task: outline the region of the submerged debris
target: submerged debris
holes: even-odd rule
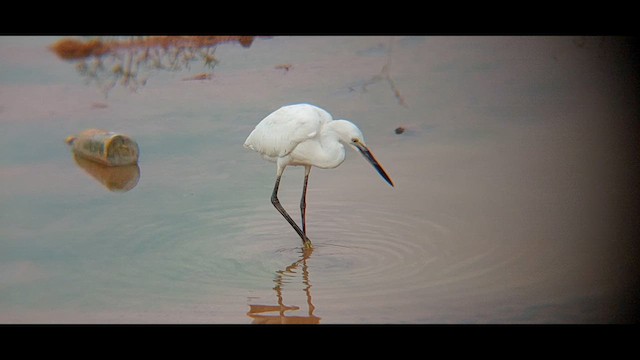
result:
[[[188,77],[182,79],[183,81],[200,80],[208,80],[212,79],[212,74],[210,73],[202,73],[198,74]]]
[[[66,138],[65,142],[70,145],[74,154],[89,160],[100,163],[107,166],[122,166],[126,165],[137,164],[139,152],[138,144],[126,135],[98,129],[89,129],[80,133],[76,136],[70,136]]]
[[[108,107],[108,104],[100,102],[95,102],[91,104],[91,108],[94,109],[103,109]]]

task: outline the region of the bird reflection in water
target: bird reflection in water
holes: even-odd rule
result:
[[[309,271],[307,261],[311,256],[313,249],[303,249],[303,254],[299,259],[284,269],[276,271],[276,278],[273,280],[275,284],[273,290],[275,290],[277,299],[277,305],[251,305],[247,315],[253,319],[252,324],[318,324],[321,318],[314,315],[315,307],[312,302],[311,289],[312,286],[309,280]],[[307,303],[307,316],[293,315],[287,315],[287,311],[296,311],[301,309],[297,306],[288,306],[284,304],[283,289],[286,283],[283,279],[295,276],[297,268],[301,266],[302,273],[302,282]]]

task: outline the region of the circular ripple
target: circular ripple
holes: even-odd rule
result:
[[[315,248],[313,256],[309,263],[311,274],[316,278],[321,277],[329,281],[324,286],[327,292],[342,296],[346,293],[362,296],[392,294],[398,289],[405,290],[424,286],[425,280],[429,280],[429,269],[444,253],[449,241],[450,230],[434,222],[410,214],[391,215],[386,211],[383,204],[349,209],[342,204],[320,204],[314,207],[309,235],[314,242]],[[318,228],[314,228],[314,224],[324,224]],[[340,208],[340,212],[336,213],[333,208]]]
[[[215,206],[207,205],[164,211],[163,216],[141,214],[130,222],[137,226],[124,226],[113,231],[109,242],[103,242],[103,265],[94,269],[100,288],[96,290],[106,296],[124,302],[128,299],[133,302],[152,297],[157,300],[172,303],[190,302],[211,294],[223,294],[235,289],[271,288],[270,278],[282,263],[281,257],[273,253],[275,246],[258,238],[247,235],[247,230],[253,227],[245,222],[255,211],[247,204],[238,203],[233,207],[220,204]]]
[[[507,236],[503,237],[484,221],[464,222],[460,219],[441,216],[431,219],[419,212],[389,213],[384,204],[369,204],[365,207],[319,201],[309,213],[309,235],[316,248],[308,262],[309,282],[313,287],[315,303],[319,309],[325,308],[356,318],[360,307],[372,309],[393,309],[393,312],[405,311],[404,317],[411,320],[413,310],[425,317],[425,309],[452,309],[465,308],[477,298],[500,298],[508,295],[509,288],[523,285],[519,262],[527,255],[527,248]],[[369,314],[374,310],[362,311]]]
[[[314,245],[314,250],[309,255],[302,252],[300,238],[267,200],[256,206],[255,201],[235,201],[231,204],[193,205],[189,208],[171,210],[167,216],[148,218],[143,215],[135,221],[143,226],[122,230],[128,235],[112,249],[122,266],[112,266],[110,277],[116,284],[106,289],[106,295],[137,300],[152,297],[172,304],[196,302],[216,295],[216,305],[221,306],[220,297],[241,294],[272,294],[276,278],[287,299],[310,296],[318,308],[361,304],[378,307],[399,306],[420,307],[428,297],[438,293],[473,295],[475,280],[492,271],[498,271],[514,261],[513,252],[498,249],[499,242],[465,238],[460,235],[472,233],[457,220],[444,217],[430,218],[419,212],[390,213],[384,204],[357,204],[321,199],[314,202],[308,209],[308,234]],[[298,211],[285,206],[297,222]],[[291,266],[306,256],[304,270],[302,265]]]

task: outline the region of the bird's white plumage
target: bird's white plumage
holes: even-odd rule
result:
[[[338,167],[345,159],[344,143],[359,151],[371,164],[389,185],[394,186],[391,180],[365,144],[362,133],[356,125],[346,120],[333,120],[330,114],[321,108],[308,104],[296,104],[282,107],[267,116],[259,123],[245,140],[244,147],[259,152],[265,159],[276,162],[276,180],[271,198],[271,202],[289,223],[301,238],[306,248],[312,248],[311,243],[306,234],[305,217],[307,181],[312,166],[328,169]],[[285,168],[290,165],[299,166],[305,166],[305,178],[301,200],[302,230],[295,222],[281,205],[277,197],[280,180]]]
[[[246,139],[244,146],[259,153],[266,159],[277,163],[276,175],[280,176],[287,165],[306,166],[308,172],[311,166],[326,169],[336,168],[345,160],[345,144],[360,152],[389,184],[393,186],[392,182],[366,145],[361,131],[355,124],[346,120],[333,120],[331,115],[321,108],[308,104],[296,104],[282,107],[265,117],[255,128]]]
[[[299,144],[305,141],[319,137],[323,126],[332,120],[331,115],[324,110],[315,106],[308,104],[297,104],[282,107],[272,113],[263,119],[248,136],[244,144],[245,147],[260,153],[268,160],[275,161],[279,158],[289,155]]]

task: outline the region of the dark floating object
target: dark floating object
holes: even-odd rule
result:
[[[289,64],[279,64],[274,67],[275,69],[284,70],[285,73],[292,69],[293,67],[293,65]]]
[[[396,128],[395,131],[396,134],[401,134],[405,132],[405,128],[401,126],[400,126]]]
[[[74,154],[85,159],[93,161],[108,166],[124,166],[137,164],[139,153],[139,149],[137,143],[126,135],[98,129],[89,129],[80,133],[76,136],[70,136],[65,140],[71,147]]]

